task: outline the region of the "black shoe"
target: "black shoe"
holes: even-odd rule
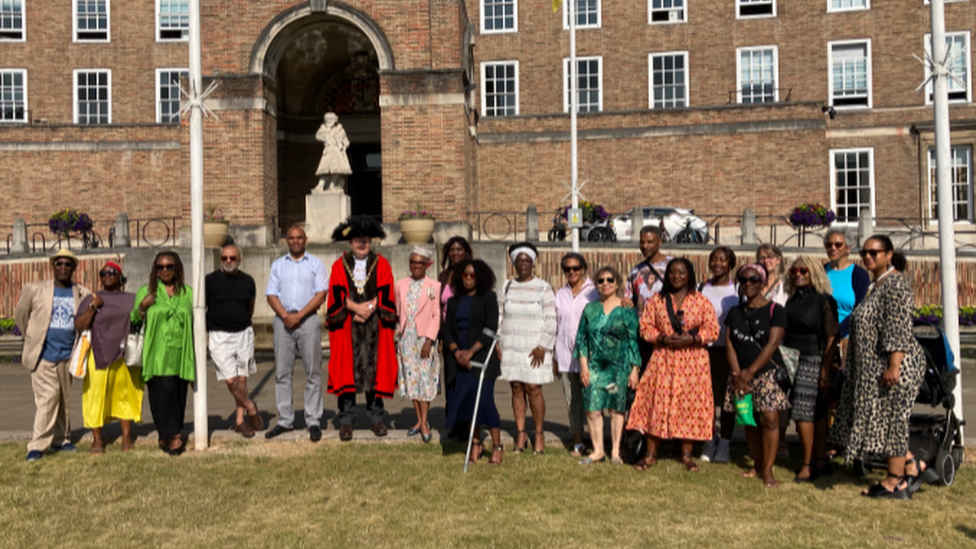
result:
[[[352,440],[353,436],[353,430],[352,425],[341,425],[339,433],[340,440],[344,442]]]
[[[309,428],[310,438],[311,442],[319,442],[322,437],[322,432],[320,426],[311,426]]]
[[[295,429],[288,427],[284,427],[280,425],[276,425],[274,428],[266,432],[265,436],[267,440],[268,439],[274,438],[282,434],[290,432]]]

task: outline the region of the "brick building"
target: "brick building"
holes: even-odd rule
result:
[[[565,12],[553,14],[549,0],[202,0],[204,78],[218,85],[206,103],[218,118],[205,121],[205,199],[239,225],[285,226],[304,219],[304,196],[316,183],[314,171],[322,149],[313,136],[325,112],[336,111],[349,136],[353,210],[395,219],[399,211],[420,201],[444,219],[465,219],[466,212],[557,208],[569,176],[568,21]],[[749,206],[761,214],[782,214],[801,201],[824,201],[852,220],[864,206],[881,218],[929,219],[933,212],[929,154],[933,138],[928,92],[914,93],[927,70],[911,57],[926,51],[930,7],[922,0],[575,0],[578,12],[580,179],[588,182],[584,194],[613,212],[650,204],[695,207],[700,213],[736,215]],[[188,0],[0,0],[0,209],[0,223],[10,224],[16,215],[40,223],[59,207],[76,206],[98,220],[109,220],[122,210],[134,219],[188,215],[188,130],[179,123],[178,82],[187,65]],[[972,159],[976,136],[970,41],[976,18],[973,0],[946,4],[946,25],[962,84],[951,83],[954,173],[959,221],[973,222]]]

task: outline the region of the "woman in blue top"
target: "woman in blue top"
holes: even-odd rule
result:
[[[840,338],[846,339],[849,334],[850,321],[849,316],[854,309],[865,297],[871,281],[867,271],[851,262],[849,256],[851,249],[851,244],[845,231],[833,227],[826,234],[824,238],[824,244],[829,261],[825,268],[832,290],[832,295],[838,306],[838,317],[840,324]]]

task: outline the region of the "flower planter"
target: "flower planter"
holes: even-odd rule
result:
[[[229,224],[222,222],[204,222],[204,241],[205,247],[223,247],[228,235]]]
[[[425,244],[430,242],[434,231],[435,223],[434,219],[428,218],[408,218],[406,219],[401,219],[399,223],[404,241],[408,244]]]

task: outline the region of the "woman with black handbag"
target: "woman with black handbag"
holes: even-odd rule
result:
[[[784,368],[777,348],[784,337],[787,321],[784,308],[763,296],[763,289],[766,279],[766,269],[758,264],[748,264],[738,271],[737,279],[744,302],[731,310],[726,318],[727,334],[726,346],[731,375],[724,407],[729,412],[736,412],[736,397],[751,394],[758,425],[744,427],[755,467],[744,472],[743,476],[749,478],[760,476],[765,486],[769,488],[779,487],[773,475],[773,467],[779,442],[779,412],[791,408],[786,394],[777,381],[777,369]]]
[[[785,285],[789,296],[786,306],[788,328],[784,344],[799,351],[798,366],[791,393],[791,415],[800,438],[804,461],[794,480],[798,483],[813,482],[820,474],[830,474],[830,467],[825,445],[826,434],[827,392],[833,359],[835,355],[840,332],[836,302],[832,296],[831,285],[823,266],[818,260],[808,257],[798,257],[790,267]]]

